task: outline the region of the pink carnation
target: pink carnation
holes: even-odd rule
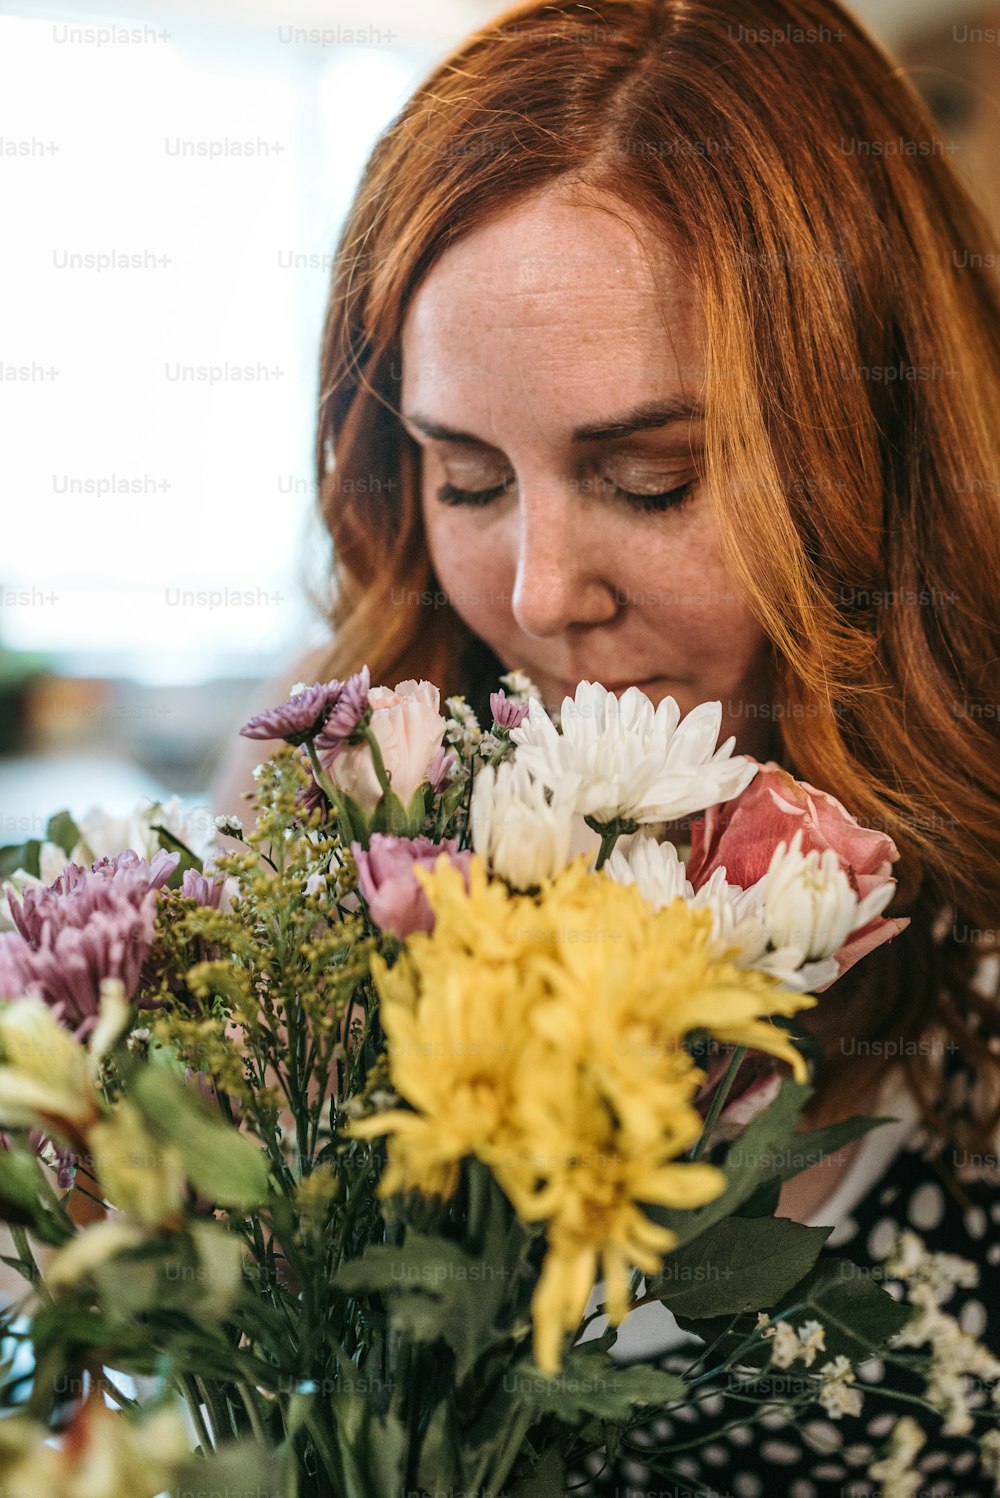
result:
[[[358,869],[359,886],[375,925],[403,940],[416,931],[430,932],[434,925],[434,916],[426,895],[414,873],[416,865],[433,869],[442,855],[463,871],[467,883],[471,849],[459,852],[456,838],[437,843],[423,836],[411,839],[376,833],[372,836],[369,850],[365,852],[356,841],[351,845]]]
[[[832,850],[860,900],[887,883],[895,883],[891,871],[900,854],[892,838],[883,832],[861,826],[837,798],[795,778],[775,762],[764,763],[746,789],[733,800],[713,806],[691,824],[692,847],[686,873],[696,891],[706,884],[716,869],[724,868],[727,881],[746,889],[764,877],[778,843],[790,844],[797,831],[802,833],[801,852]],[[909,924],[909,919],[875,917],[852,934],[835,956],[841,974],[867,953],[898,934]]]
[[[711,1144],[737,1139],[758,1114],[768,1107],[776,1096],[781,1084],[781,1076],[777,1062],[771,1056],[751,1050],[744,1058],[738,1069],[725,1102],[713,1128]],[[733,1047],[716,1048],[705,1067],[705,1077],[693,1100],[694,1106],[704,1121],[733,1056]]]

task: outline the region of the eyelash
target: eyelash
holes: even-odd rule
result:
[[[687,502],[696,486],[697,480],[690,480],[685,484],[670,490],[652,494],[637,494],[613,484],[609,485],[615,495],[623,500],[633,509],[647,513],[662,513],[679,508]],[[457,506],[484,507],[507,492],[510,488],[507,484],[490,489],[478,491],[464,490],[445,482],[437,491],[437,499],[443,504]]]

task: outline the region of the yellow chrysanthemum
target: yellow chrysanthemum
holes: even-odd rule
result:
[[[461,1159],[473,1154],[488,1165],[523,1220],[546,1222],[547,1255],[533,1302],[536,1362],[549,1373],[558,1369],[564,1332],[575,1330],[597,1277],[606,1281],[608,1317],[617,1324],[627,1311],[630,1272],[654,1273],[676,1239],[644,1214],[643,1203],[693,1209],[721,1192],[725,1178],[715,1167],[677,1160],[698,1139],[703,1123],[691,1100],[704,1076],[682,1043],[695,1028],[786,1060],[799,1080],[807,1077],[805,1062],[786,1034],[766,1017],[810,1007],[814,998],[781,990],[777,980],[710,955],[711,915],[680,900],[655,913],[637,891],[590,872],[581,858],[534,896],[512,894],[472,859],[467,892],[460,872],[442,861],[435,870],[417,870],[437,919],[433,932],[415,934],[393,968],[374,963],[393,1085],[412,1110],[396,1109],[352,1124],[355,1137],[391,1136],[382,1192],[411,1188],[447,1196],[455,1189]]]

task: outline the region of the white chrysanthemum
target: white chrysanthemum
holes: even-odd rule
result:
[[[513,888],[526,891],[559,873],[569,862],[574,831],[573,801],[564,796],[549,797],[542,783],[533,780],[525,767],[509,760],[494,768],[487,765],[476,773],[470,811],[471,840],[474,851],[484,859],[490,871],[506,880]]]
[[[96,807],[74,820],[82,836],[71,852],[71,860],[87,868],[97,859],[112,858],[128,847],[149,861],[161,847],[159,835],[153,826],[161,826],[192,850],[197,858],[205,860],[216,844],[216,822],[209,808],[204,806],[185,808],[181,796],[175,795],[162,802],[142,801],[129,816],[115,817]]]
[[[746,890],[727,881],[724,868],[717,868],[702,887],[695,892],[674,844],[656,841],[653,837],[637,835],[626,852],[619,843],[605,865],[606,872],[618,883],[634,884],[653,909],[658,911],[678,897],[686,899],[694,908],[708,908],[712,916],[711,951],[720,958],[725,952],[738,967],[759,969],[773,976],[791,990],[802,993],[831,982],[837,977],[837,964],[831,960],[804,964],[801,949],[788,947],[769,951],[769,935],[763,919],[763,879]]]
[[[890,880],[859,900],[833,849],[801,851],[802,833],[799,829],[788,846],[782,841],[775,850],[763,880],[763,917],[772,945],[800,953],[799,965],[804,962],[831,959],[851,935],[880,914],[892,897],[895,886]]]
[[[686,877],[685,866],[672,842],[656,842],[653,837],[636,835],[625,851],[622,839],[604,864],[604,870],[614,882],[624,885],[635,885],[638,891],[656,912],[680,897],[691,901],[694,894],[693,887]]]
[[[679,704],[668,695],[656,708],[639,688],[628,688],[620,699],[598,683],[580,682],[573,698],[564,698],[560,712],[561,734],[539,702],[531,700],[527,718],[511,734],[520,762],[551,791],[558,791],[570,776],[577,781],[575,810],[602,823],[624,820],[639,823],[674,820],[733,798],[747,786],[758,768],[752,760],[732,754],[733,736],[716,749],[721,723],[721,702],[699,704],[681,721]]]

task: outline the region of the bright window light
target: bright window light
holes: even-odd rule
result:
[[[429,63],[426,54],[400,48],[286,46],[237,22],[209,28],[186,14],[133,46],[71,40],[86,26],[140,26],[132,16],[38,17],[0,16],[0,157],[6,225],[0,286],[0,389],[5,437],[0,456],[6,524],[0,575],[0,645],[47,653],[62,672],[128,675],[144,682],[196,681],[220,674],[257,674],[296,653],[318,632],[302,587],[306,542],[318,536],[311,465],[322,316],[338,229],[371,144]]]

